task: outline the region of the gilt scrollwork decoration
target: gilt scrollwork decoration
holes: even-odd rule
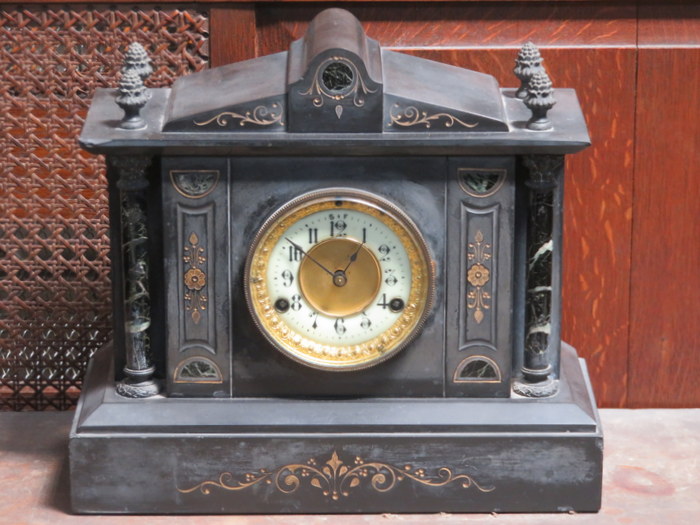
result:
[[[193,121],[195,125],[200,127],[215,123],[222,128],[228,126],[231,121],[238,121],[239,126],[254,125],[261,126],[284,125],[283,119],[284,109],[281,103],[274,102],[270,106],[262,105],[258,105],[253,109],[242,113],[231,111],[225,111],[218,114],[207,120],[201,121]]]
[[[361,109],[365,104],[365,97],[369,94],[375,93],[377,89],[370,89],[353,62],[343,57],[333,56],[319,64],[313,76],[313,81],[307,90],[298,92],[303,96],[310,96],[314,107],[319,108],[324,106],[326,98],[336,102],[351,98],[354,106]],[[323,76],[332,67],[345,73],[337,85],[331,84]],[[339,119],[342,115],[342,106],[338,105],[334,108]]]
[[[208,299],[203,290],[207,283],[207,276],[202,267],[207,261],[204,248],[199,244],[200,242],[198,237],[193,231],[188,238],[188,245],[184,246],[183,262],[188,266],[183,277],[185,288],[184,298],[186,311],[190,312],[191,319],[195,324],[199,323],[202,317],[202,313],[207,310],[207,303]]]
[[[469,284],[469,288],[467,294],[467,308],[473,311],[474,320],[478,323],[482,322],[484,318],[484,310],[490,309],[491,294],[485,288],[491,279],[490,270],[486,265],[492,257],[490,252],[492,245],[485,242],[483,233],[478,229],[474,237],[474,242],[468,243],[468,250],[467,259],[471,264],[467,271],[467,280]]]
[[[472,477],[466,474],[455,474],[449,467],[440,467],[432,477],[424,469],[406,465],[402,468],[388,463],[373,461],[366,461],[357,455],[348,463],[342,461],[335,450],[328,459],[322,463],[317,458],[310,458],[304,463],[292,463],[272,470],[260,469],[256,472],[247,473],[237,479],[231,472],[222,472],[217,479],[203,481],[191,487],[182,489],[178,488],[178,492],[187,494],[198,491],[205,495],[209,495],[216,488],[228,491],[240,491],[259,484],[265,484],[284,494],[295,493],[304,483],[319,490],[324,497],[336,501],[343,497],[349,497],[352,489],[364,484],[375,491],[381,493],[389,492],[406,479],[425,486],[442,487],[456,482],[466,489],[473,487],[483,493],[494,491],[495,487],[480,486]]]
[[[409,127],[422,125],[426,128],[431,128],[433,124],[441,124],[446,128],[451,128],[456,124],[470,129],[478,126],[479,122],[470,123],[462,120],[446,112],[442,112],[430,114],[426,111],[420,110],[415,106],[401,107],[398,103],[393,105],[390,111],[390,122],[386,125],[390,127],[394,125],[404,127]]]

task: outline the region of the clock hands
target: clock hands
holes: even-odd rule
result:
[[[336,286],[341,287],[347,285],[347,277],[346,273],[350,267],[357,259],[360,251],[365,243],[364,241],[358,245],[354,252],[350,255],[349,260],[344,269],[340,269],[334,272],[331,271],[308,253],[298,244],[293,241],[289,238],[285,236],[285,240],[288,242],[305,257],[309,258],[313,262],[332,277],[333,282]]]
[[[350,256],[350,259],[343,271],[343,273],[346,273],[348,269],[352,264],[354,262],[355,262],[360,251],[365,243],[365,241],[363,241],[357,248],[354,253]]]
[[[334,284],[339,287],[344,286],[347,282],[347,277],[346,273],[350,267],[357,259],[359,253],[366,241],[363,241],[356,249],[352,254],[349,259],[348,263],[343,270],[339,270],[335,272],[333,279]]]
[[[329,270],[323,265],[315,259],[308,254],[301,246],[293,241],[287,237],[285,238],[288,242],[305,257],[307,257],[316,264],[333,278],[335,274]]]

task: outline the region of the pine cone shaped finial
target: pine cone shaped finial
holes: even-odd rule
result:
[[[549,130],[553,127],[547,116],[547,112],[555,105],[556,101],[553,95],[553,90],[552,83],[546,72],[544,70],[534,73],[527,86],[527,95],[523,103],[532,111],[532,116],[527,125],[528,129],[539,131]]]
[[[140,115],[140,111],[146,104],[151,97],[151,92],[144,86],[142,78],[136,71],[127,69],[123,72],[120,80],[116,102],[124,111],[125,113],[120,125],[121,128],[131,130],[142,129],[146,127],[146,122]]]
[[[544,70],[543,64],[543,59],[538,48],[531,42],[527,42],[522,47],[519,52],[515,61],[516,66],[513,71],[515,75],[522,83],[516,93],[516,97],[523,99],[527,97],[527,89],[528,83],[534,74]]]
[[[139,42],[132,42],[128,47],[123,60],[122,73],[129,71],[135,71],[143,81],[144,80],[153,73],[153,69],[151,65],[151,60],[148,56],[144,47]]]

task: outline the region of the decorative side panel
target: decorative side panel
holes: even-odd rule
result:
[[[166,329],[167,337],[166,362],[168,393],[172,396],[228,396],[230,392],[229,309],[230,300],[228,282],[229,252],[227,242],[228,220],[228,183],[227,160],[218,158],[165,158],[162,165],[163,188],[164,256],[166,263]]]
[[[460,349],[479,344],[495,350],[495,337],[497,320],[494,314],[496,310],[498,278],[496,265],[498,261],[497,244],[493,245],[498,239],[499,204],[484,209],[472,207],[462,204],[461,217],[461,236],[462,256],[461,267],[466,273],[464,291],[461,295],[460,315]]]
[[[448,395],[464,397],[498,396],[505,397],[509,395],[512,351],[512,333],[514,206],[514,158],[475,157],[451,159],[447,187],[448,224],[447,277],[447,314],[455,317],[446,324],[446,391]]]
[[[77,402],[88,357],[112,337],[112,327],[107,198],[104,159],[80,152],[76,140],[95,87],[115,86],[125,50],[130,41],[139,40],[154,58],[155,73],[149,78],[149,87],[169,86],[174,78],[207,67],[209,22],[207,15],[190,7],[120,7],[53,4],[49,6],[3,5],[0,15],[0,112],[3,124],[0,133],[0,371],[0,409],[19,410],[68,409]]]
[[[215,305],[215,299],[210,291],[215,289],[214,270],[215,260],[211,257],[214,205],[210,204],[200,208],[189,208],[178,204],[177,211],[179,247],[179,271],[181,292],[180,317],[180,352],[195,346],[199,346],[216,355],[214,335],[216,329],[215,320],[210,314],[209,308],[210,296]]]

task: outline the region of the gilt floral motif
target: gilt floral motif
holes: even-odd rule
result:
[[[200,246],[198,237],[193,231],[188,238],[188,244],[184,248],[184,252],[183,261],[188,267],[183,277],[184,284],[186,289],[184,295],[186,311],[190,312],[191,318],[195,324],[198,324],[207,308],[207,295],[201,291],[205,288],[207,281],[206,274],[201,268],[207,261],[204,248]]]
[[[482,287],[489,281],[490,275],[489,269],[481,264],[476,264],[471,266],[468,272],[468,280],[471,285],[477,287]]]
[[[492,256],[490,251],[492,247],[490,243],[486,243],[482,232],[478,229],[472,242],[468,243],[468,250],[467,259],[471,264],[468,269],[467,274],[467,280],[469,284],[467,295],[467,307],[472,313],[474,319],[477,323],[481,323],[485,316],[484,311],[490,309],[491,294],[485,287],[490,281],[490,270],[484,265],[487,261],[491,260]]]

